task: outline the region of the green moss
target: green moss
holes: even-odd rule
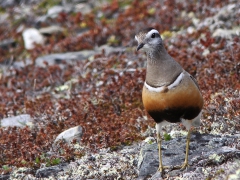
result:
[[[40,158],[38,157],[36,157],[35,162],[36,164],[40,164]]]
[[[52,166],[60,164],[61,160],[58,158],[53,158],[55,159],[48,160],[46,167],[47,166]]]
[[[26,17],[21,17],[21,18],[14,20],[13,21],[12,25],[16,27],[22,24],[24,24],[25,20],[26,22]]]
[[[116,151],[118,148],[118,146],[111,146],[110,149],[112,151]]]
[[[220,169],[214,174],[219,175],[225,172],[224,169]]]
[[[131,5],[132,1],[133,0],[123,0],[125,1],[120,1],[119,4],[120,8],[123,8],[129,5]]]
[[[9,165],[4,165],[2,166],[3,170],[8,171],[10,169]]]
[[[27,163],[27,161],[23,160],[20,162],[24,165],[28,164]]]
[[[6,12],[6,9],[1,7],[0,8],[0,14],[2,14]]]
[[[41,2],[38,6],[38,8],[44,8],[42,9],[47,8],[57,5],[59,5],[61,2],[61,0],[45,0]]]
[[[170,31],[164,31],[161,35],[163,39],[170,38],[174,35],[174,33]]]
[[[114,35],[112,35],[108,38],[107,43],[110,45],[116,45],[120,43],[120,40]]]
[[[112,24],[110,25],[115,24],[116,20],[117,19],[106,19],[106,23],[108,24]]]
[[[132,145],[132,142],[131,141],[127,141],[123,143],[123,145],[128,146]]]
[[[148,12],[150,15],[154,15],[156,11],[156,8],[153,7],[149,9]]]
[[[217,154],[213,154],[209,156],[209,159],[214,160],[214,161],[219,163],[222,162],[222,156],[220,156]]]

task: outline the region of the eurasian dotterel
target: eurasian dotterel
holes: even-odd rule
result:
[[[184,169],[188,166],[188,160],[190,136],[192,126],[200,126],[200,118],[203,105],[203,98],[196,80],[187,72],[182,68],[180,64],[173,59],[168,53],[164,46],[163,41],[158,31],[152,27],[139,32],[135,37],[138,42],[137,51],[142,50],[147,54],[147,61],[146,78],[142,93],[142,98],[144,107],[148,113],[154,120],[156,123],[156,127],[159,155],[159,171],[161,172],[167,167],[162,165],[161,139],[162,126],[168,123],[175,123],[182,122],[188,131],[187,137],[185,161],[182,165],[173,167]]]

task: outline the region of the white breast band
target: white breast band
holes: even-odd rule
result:
[[[144,86],[150,91],[157,92],[161,92],[165,90],[166,88],[166,86],[157,87],[153,87],[147,84],[145,80]],[[184,72],[182,72],[173,83],[167,86],[168,89],[171,89],[175,87],[180,84],[180,83],[182,80],[184,76]]]

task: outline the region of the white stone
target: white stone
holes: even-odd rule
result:
[[[207,56],[209,53],[210,55],[210,53],[209,49],[204,49],[203,53],[202,54],[203,56]]]
[[[71,143],[72,140],[77,139],[75,140],[80,141],[81,138],[83,133],[82,128],[81,126],[77,126],[72,128],[71,128],[65,131],[64,131],[58,135],[54,142],[55,144],[58,140],[62,140],[62,139],[66,141],[67,143]]]
[[[44,36],[36,29],[34,28],[28,28],[30,29],[25,29],[22,34],[24,42],[25,48],[29,50],[33,49],[36,46],[33,44],[39,44],[43,45],[45,40]]]
[[[195,28],[194,28],[191,26],[187,28],[187,32],[190,34],[192,34],[196,31]]]
[[[58,15],[58,14],[64,11],[64,7],[62,6],[55,6],[51,7],[49,10],[48,8],[47,15],[48,16],[52,18],[56,18]]]

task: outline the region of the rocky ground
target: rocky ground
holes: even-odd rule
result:
[[[240,179],[240,23],[240,3],[235,0],[203,2],[186,2],[181,0],[161,1],[119,1],[49,0],[24,0],[20,1],[0,0],[0,156],[0,179],[160,179]],[[194,130],[190,146],[190,167],[183,171],[168,169],[162,175],[156,172],[158,165],[157,147],[153,120],[145,113],[141,100],[141,91],[145,76],[146,56],[136,53],[135,33],[145,27],[154,27],[160,31],[168,51],[184,68],[197,79],[205,101],[201,127]],[[162,146],[164,165],[172,165],[181,164],[184,160],[186,132],[182,125],[174,124],[165,127],[166,136]]]

